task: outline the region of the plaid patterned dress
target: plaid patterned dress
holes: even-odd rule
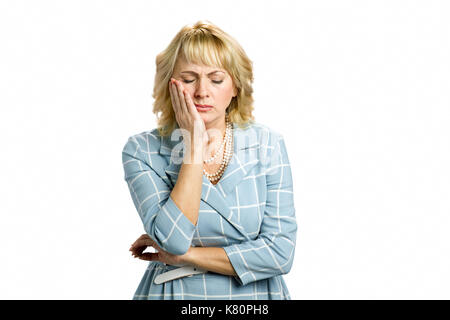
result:
[[[184,151],[182,140],[171,137],[161,137],[156,129],[131,136],[123,147],[122,156],[125,177],[133,202],[142,221],[145,231],[162,249],[174,254],[184,254],[190,246],[222,247],[228,256],[237,276],[231,276],[210,272],[185,277],[158,284],[153,283],[156,276],[177,267],[154,261],[150,262],[132,299],[255,299],[259,300],[280,299],[291,299],[282,275],[289,272],[293,263],[296,240],[297,225],[295,215],[292,176],[285,144],[282,135],[257,122],[252,122],[242,128],[233,123],[234,153],[220,181],[214,186],[204,175],[198,221],[196,227],[185,217],[169,195],[176,182]]]

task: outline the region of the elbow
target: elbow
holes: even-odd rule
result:
[[[173,235],[175,236],[167,236],[166,232],[164,232],[157,227],[158,226],[153,225],[153,227],[146,231],[150,236],[156,243],[160,248],[170,254],[177,255],[182,255],[186,254],[189,249],[191,245],[191,240]]]
[[[281,266],[282,274],[286,274],[289,273],[293,265],[295,253],[295,242],[293,242],[289,249],[284,251],[280,253],[281,261]]]
[[[182,255],[186,254],[190,247],[196,227],[186,218],[182,212],[177,209],[172,201],[167,201],[165,205],[163,205],[160,211],[153,215],[144,223],[146,231],[150,236],[162,250],[170,254],[177,255]]]
[[[286,242],[276,241],[267,246],[271,252],[269,256],[273,257],[270,267],[275,273],[275,275],[281,275],[289,273],[292,267],[294,258],[295,250],[295,242],[290,240],[286,238],[288,245],[286,245]]]
[[[292,255],[284,259],[283,268],[283,274],[285,274],[289,273],[292,267],[294,259],[294,250],[292,250]]]
[[[297,225],[295,222],[291,231],[290,231],[288,236],[286,236],[286,242],[289,244],[285,247],[289,249],[283,252],[283,254],[284,274],[285,274],[289,273],[292,267],[294,261],[296,244],[297,232]]]
[[[177,255],[182,255],[186,254],[190,247],[190,243],[174,243],[169,242],[163,245],[165,246],[161,248],[170,254]]]

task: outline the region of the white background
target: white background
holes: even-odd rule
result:
[[[123,177],[121,150],[129,136],[155,127],[152,92],[156,57],[183,26],[204,19],[211,21],[238,40],[254,63],[256,120],[284,134],[293,173],[296,212],[299,226],[294,264],[290,273],[284,276],[293,299],[450,299],[450,6],[448,1],[335,1],[88,1],[0,1],[0,198],[0,299],[131,299],[148,263],[132,258],[127,249],[144,230]]]

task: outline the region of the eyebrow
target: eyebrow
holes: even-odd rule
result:
[[[187,73],[191,74],[198,75],[196,72],[192,71],[183,71],[179,73]],[[214,71],[207,74],[209,75],[220,72],[223,73],[224,73],[223,71],[218,70]]]

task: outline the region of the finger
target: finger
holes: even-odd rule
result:
[[[185,91],[184,94],[187,107],[187,108],[189,112],[194,118],[195,119],[201,119],[201,117],[193,102],[189,93]]]
[[[147,239],[152,239],[147,235],[149,234],[144,234],[140,236],[131,246],[131,248],[135,246],[138,242],[139,241],[141,241]]]
[[[173,87],[172,78],[169,82],[168,89],[169,87],[169,92],[171,100],[172,106],[173,107],[175,114],[176,112],[176,106],[173,93]]]
[[[140,254],[139,259],[149,261],[157,261],[158,259],[158,253],[145,253],[141,255]]]
[[[141,255],[144,250],[135,250],[137,249],[133,250],[132,249],[131,254],[132,256],[136,257],[140,255]]]
[[[181,115],[183,112],[180,105],[179,96],[177,92],[177,87],[175,83],[173,83],[172,85],[171,83],[172,98],[172,102],[174,109],[175,113]]]
[[[132,253],[134,255],[141,255],[147,248],[147,246],[143,246],[139,247],[133,250]]]
[[[176,100],[175,99],[173,91],[174,91],[173,87],[173,83],[171,81],[169,84],[169,90],[171,101],[173,111],[175,115],[176,118],[179,113]]]
[[[132,250],[131,249],[131,254],[134,256],[139,256],[143,254],[144,252],[145,251],[150,247],[148,246],[140,246],[142,247],[138,247]],[[159,252],[157,249],[155,252]],[[153,252],[151,251],[147,251],[148,252]]]
[[[144,250],[149,246],[148,244],[138,243],[136,243],[136,244],[131,247],[130,247],[129,251],[132,251],[133,252],[140,249],[140,248],[144,248]]]
[[[133,245],[131,248],[145,247],[149,246],[153,246],[154,242],[152,239],[138,239]]]
[[[184,93],[184,89],[182,85],[178,80],[177,83],[177,89],[180,105],[181,108],[184,114],[188,114],[190,113],[186,105],[186,103]]]

